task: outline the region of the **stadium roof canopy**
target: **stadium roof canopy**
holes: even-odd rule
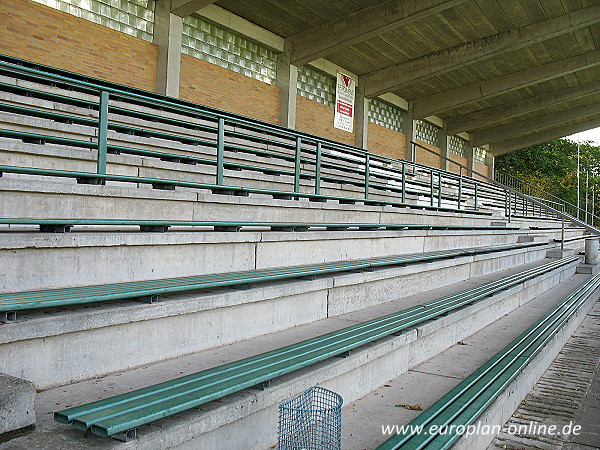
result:
[[[415,119],[435,115],[444,120],[449,134],[469,132],[474,146],[489,145],[490,151],[495,155],[600,126],[600,0],[252,0],[172,0],[172,13],[181,16],[192,14],[204,8],[222,8],[283,38],[292,65],[300,66],[323,57],[359,76],[359,85],[366,98],[392,93],[406,99]]]

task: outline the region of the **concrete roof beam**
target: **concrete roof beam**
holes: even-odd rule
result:
[[[372,97],[385,93],[413,83],[429,79],[466,65],[471,64],[508,52],[512,51],[600,22],[600,4],[596,4],[558,17],[473,41],[457,46],[432,53],[406,62],[393,65],[362,76],[365,84],[365,96]]]
[[[496,143],[490,144],[489,150],[495,157],[515,150],[529,147],[547,142],[580,132],[595,128],[600,126],[600,117],[596,117],[582,122],[562,124],[545,130],[536,132],[525,136],[519,136]]]
[[[527,120],[511,123],[494,127],[472,134],[471,137],[473,145],[478,146],[497,142],[521,135],[524,135],[559,124],[579,119],[600,113],[600,103],[595,103],[581,107],[563,111],[556,113],[532,118]]]
[[[402,26],[409,24],[458,5],[467,0],[423,0],[419,1],[409,0],[391,0],[347,15],[337,20],[307,29],[289,38],[292,50],[291,61],[293,65],[300,66],[333,53],[337,51]]]
[[[470,85],[464,86],[428,96],[419,98],[414,100],[415,118],[422,118],[498,95],[506,93],[595,66],[600,65],[600,50],[546,64],[521,71],[512,73]]]

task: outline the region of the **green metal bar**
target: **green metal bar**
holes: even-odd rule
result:
[[[299,135],[296,139],[295,157],[294,162],[295,160],[294,171],[294,192],[299,194],[300,190],[301,164],[302,139]]]
[[[98,137],[97,174],[106,174],[107,152],[108,117],[109,107],[109,93],[106,91],[102,91],[100,95],[99,114]]]
[[[474,184],[474,206],[475,210],[478,210],[478,196],[479,184],[480,183],[476,182]]]
[[[217,143],[217,157],[216,180],[216,185],[221,186],[224,184],[224,149],[225,145],[224,141],[225,129],[225,122],[223,118],[218,118]]]
[[[438,207],[441,207],[442,201],[442,172],[438,172]]]
[[[364,189],[365,199],[369,199],[369,193],[370,171],[370,155],[367,151],[367,153],[365,153],[365,162],[364,183]]]
[[[401,201],[402,203],[406,203],[406,164],[403,160],[402,165],[402,180],[401,197]]]
[[[462,170],[461,170],[458,187],[457,206],[458,209],[461,209],[462,202],[462,198],[463,182]]]
[[[430,187],[429,185],[430,191],[430,206],[434,207],[434,171],[432,170],[430,170]]]
[[[321,181],[321,164],[322,152],[321,143],[320,141],[316,143],[315,169],[315,191],[314,191],[316,195],[320,195]]]

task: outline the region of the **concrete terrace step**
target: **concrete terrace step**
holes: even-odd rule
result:
[[[184,444],[202,448],[229,448],[233,446],[251,448],[265,448],[273,444],[276,437],[277,405],[311,385],[318,384],[341,393],[349,404],[390,379],[420,363],[514,309],[572,274],[575,266],[568,267],[502,292],[479,303],[396,337],[385,339],[342,359],[336,358],[276,379],[265,391],[248,390],[159,421],[138,431],[138,439],[127,444],[128,448],[166,448]],[[67,447],[75,449],[88,447],[113,448],[116,443],[72,431],[52,422],[50,412],[97,398],[102,398],[172,378],[282,346],[292,342],[340,328],[465,289],[466,284],[457,284],[375,307],[293,328],[268,335],[128,371],[45,391],[38,395],[38,430],[26,437],[14,440],[4,447],[19,446],[34,447],[40,442],[59,448]],[[514,272],[510,269],[486,277],[470,280],[466,283],[469,287]],[[252,426],[254,433],[242,433],[246,426]],[[519,270],[538,265],[539,262],[520,267]]]
[[[344,442],[347,448],[364,448],[371,449],[377,447],[391,436],[382,432],[383,428],[406,425],[419,416],[421,409],[425,410],[486,362],[493,355],[516,338],[533,323],[544,316],[558,303],[590,277],[579,275],[573,275],[548,291],[543,293],[495,322],[465,338],[457,337],[452,346],[396,378],[387,381],[379,387],[356,401],[345,405]],[[588,298],[584,305],[531,362],[525,369],[491,405],[478,420],[479,428],[484,430],[488,427],[488,431],[462,437],[453,447],[460,449],[484,449],[494,438],[496,433],[489,433],[493,426],[500,428],[518,406],[523,398],[582,320],[598,298],[597,293]]]

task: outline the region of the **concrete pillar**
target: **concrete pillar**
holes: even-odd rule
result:
[[[595,265],[598,264],[598,260],[599,242],[598,238],[585,239],[585,264]]]
[[[183,17],[171,14],[171,0],[157,0],[155,7],[154,34],[153,41],[158,47],[157,84],[157,92],[166,95],[173,97],[179,97],[180,70],[181,56],[182,26]]]
[[[360,84],[360,79],[357,84],[354,109],[355,107],[355,145],[366,150],[368,149],[368,138],[369,116],[369,99],[364,96],[364,85]]]
[[[414,118],[414,103],[411,101],[408,106],[408,110],[404,112],[403,123],[404,132],[406,136],[406,159],[410,161],[415,161],[416,157],[411,144],[411,141],[415,141],[416,137],[416,122]]]
[[[488,151],[486,155],[485,165],[488,167],[489,178],[495,179],[495,157]]]
[[[465,155],[468,161],[467,164],[469,171],[468,175],[473,176],[472,172],[474,169],[475,160],[474,155],[474,148],[472,143],[469,139],[466,144]]]
[[[291,45],[289,41],[285,41],[284,52],[278,54],[276,71],[277,73],[276,86],[280,88],[280,125],[290,128],[296,128],[296,107],[297,85],[297,67],[291,64]]]
[[[446,158],[449,158],[449,137],[445,126],[438,129],[438,144],[437,144],[440,149],[441,154]],[[448,159],[442,158],[440,168],[444,170],[449,170],[450,165]]]

